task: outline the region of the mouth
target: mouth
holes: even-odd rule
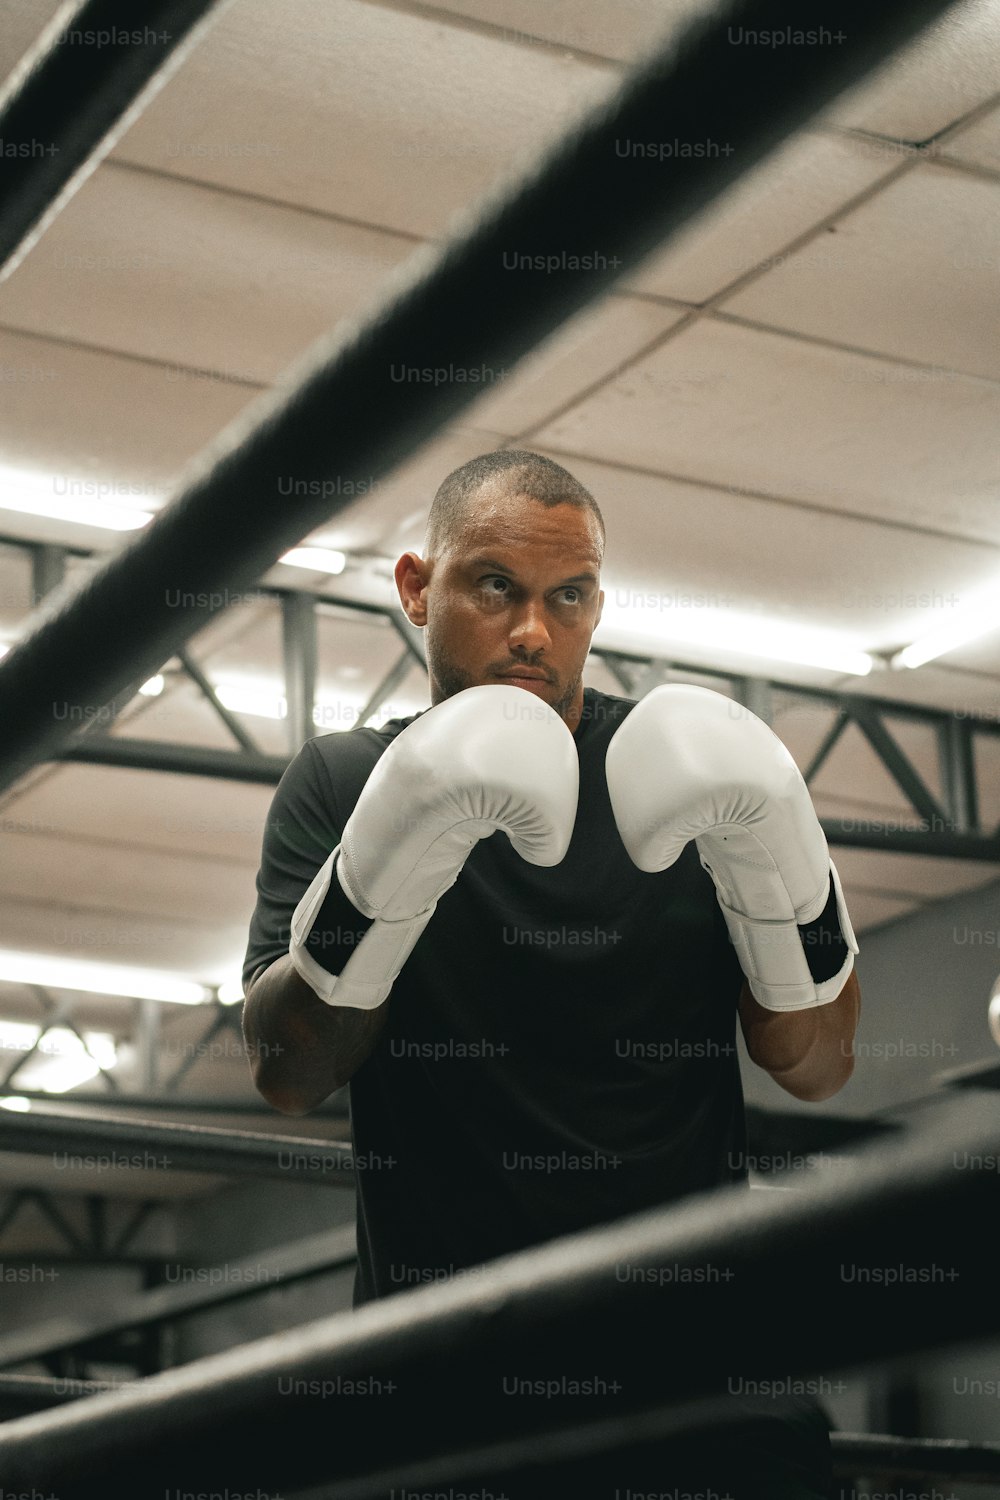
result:
[[[528,683],[546,683],[548,679],[545,674],[535,669],[526,669],[522,671],[497,674],[503,681],[510,682],[516,685],[520,685]]]

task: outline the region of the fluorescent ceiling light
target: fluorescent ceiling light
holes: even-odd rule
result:
[[[4,1020],[0,1022],[0,1048],[5,1050],[26,1051],[34,1044],[41,1032],[41,1028],[38,1024]]]
[[[108,1033],[83,1032],[83,1040],[67,1027],[54,1027],[46,1031],[41,1026],[12,1022],[0,1022],[0,1044],[7,1050],[29,1051],[36,1048],[18,1069],[16,1074],[18,1087],[50,1093],[62,1093],[97,1076],[102,1067],[110,1071],[118,1061],[114,1037]]]
[[[957,613],[957,617],[951,624],[945,624],[921,637],[891,658],[890,666],[894,668],[916,668],[961,646],[1000,629],[1000,584],[995,584],[979,592],[968,606]]]
[[[244,996],[241,976],[224,981],[219,987],[218,994],[218,1001],[224,1005],[234,1005],[243,1001]]]
[[[285,698],[278,690],[261,685],[234,682],[230,683],[213,683],[213,690],[220,703],[230,711],[272,719],[284,719],[287,713],[287,704]]]
[[[301,546],[290,550],[279,558],[279,562],[285,565],[297,567],[316,572],[321,572],[333,575],[342,573],[346,565],[346,556],[342,551],[310,546]]]
[[[161,674],[157,674],[146,681],[138,690],[141,695],[148,696],[158,696],[164,691],[164,678]]]
[[[653,603],[645,604],[641,593],[637,603],[619,604],[614,601],[614,590],[608,588],[602,618],[596,634],[606,630],[617,634],[657,638],[665,643],[687,644],[728,653],[743,654],[861,676],[867,675],[873,668],[874,658],[840,635],[787,621],[777,621],[727,610],[684,607],[663,608],[669,594],[650,594]],[[634,595],[634,591],[619,589],[618,593]]]
[[[58,519],[110,530],[125,531],[141,528],[152,519],[153,512],[126,503],[120,504],[106,498],[120,492],[128,493],[128,486],[95,480],[62,480],[68,489],[75,483],[80,492],[59,494],[56,489],[57,476],[46,476],[37,472],[21,471],[0,466],[0,509]]]
[[[190,1005],[206,1003],[212,996],[206,986],[160,972],[38,955],[0,951],[0,982],[34,984],[62,990],[140,998]]]
[[[31,1102],[28,1098],[21,1096],[13,1095],[4,1098],[0,1098],[0,1107],[15,1112],[29,1112],[31,1108]]]
[[[287,716],[287,701],[276,686],[248,681],[216,683],[212,685],[220,702],[231,711],[274,720],[284,720]],[[359,711],[362,705],[361,698],[318,699],[313,708],[313,724],[326,731],[351,729],[357,724]]]

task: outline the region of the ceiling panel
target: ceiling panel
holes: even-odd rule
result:
[[[229,8],[117,146],[113,156],[163,171],[387,227],[432,236],[444,233],[451,215],[481,193],[523,153],[529,154],[610,89],[618,70],[590,64],[355,0],[303,0],[276,5],[270,0],[245,0]]]
[[[901,140],[923,143],[939,133],[998,92],[997,58],[1000,53],[1000,14],[994,0],[960,0],[860,85],[840,98],[824,116],[830,122],[859,128]]]
[[[248,918],[253,905],[253,876],[244,863],[234,861],[229,851],[217,845],[215,855],[197,857],[189,853],[151,858],[148,850],[125,845],[116,849],[112,860],[101,844],[80,841],[69,845],[40,834],[27,837],[8,835],[14,845],[0,872],[0,898],[8,893],[18,899],[48,900],[51,896],[51,875],[56,861],[60,870],[60,898],[72,902],[88,903],[97,889],[112,912],[139,914],[155,911],[166,917],[199,923],[234,921],[242,911]],[[117,817],[106,824],[106,834],[125,840],[124,822]]]
[[[449,0],[440,9],[496,27],[503,39],[529,47],[539,37],[558,47],[579,50],[627,62],[648,50],[665,32],[683,24],[706,9],[705,0],[546,0],[543,7],[534,0]]]
[[[836,224],[836,233],[824,233],[726,302],[726,312],[924,364],[930,369],[870,365],[869,382],[923,383],[932,391],[954,371],[1000,380],[1000,183],[926,163],[905,174]]]
[[[51,474],[58,497],[80,495],[82,503],[96,496],[136,507],[162,505],[180,469],[259,393],[215,379],[171,378],[172,372],[138,361],[0,331],[0,362],[23,373],[6,383],[0,411],[0,466]],[[61,522],[58,531],[69,540],[109,542],[108,533],[78,532]],[[7,531],[15,528],[17,518],[0,510],[0,522]],[[99,484],[112,487],[100,494],[93,487]]]
[[[808,133],[793,138],[702,213],[663,251],[654,252],[638,273],[626,279],[626,286],[648,293],[702,304],[760,263],[781,263],[785,246],[882,178],[895,164],[863,142],[845,137]]]
[[[993,0],[968,0],[953,7],[881,68],[831,106],[826,115],[829,121],[912,141],[924,141],[946,128],[997,90],[996,58],[1000,52],[1000,20]],[[533,0],[447,0],[446,9],[498,27],[508,39],[529,45],[532,36],[545,38],[558,47],[577,48],[629,62],[649,49],[664,31],[683,28],[694,17],[712,7],[703,0],[547,0],[543,8]],[[835,15],[828,25],[829,45],[838,45]]]
[[[62,0],[3,0],[3,23],[0,29],[0,79],[5,79],[30,46],[35,42],[43,29],[59,10]]]
[[[535,433],[533,441],[548,448],[803,500],[832,511],[847,510],[1000,543],[1000,512],[995,504],[1000,462],[995,432],[1000,421],[1000,386],[958,377],[931,387],[871,381],[872,361],[793,338],[705,319],[676,336],[615,382]]]
[[[486,388],[467,415],[478,427],[513,435],[534,425],[598,380],[610,377],[621,362],[630,359],[679,320],[681,312],[628,297],[613,295],[571,319],[508,372],[500,384]]]
[[[254,905],[253,883],[256,864],[249,870],[250,900],[233,902],[229,911],[215,906],[214,881],[207,870],[200,888],[202,911],[211,914],[199,921],[189,916],[171,918],[157,914],[157,898],[150,897],[145,910],[118,911],[103,879],[84,892],[90,904],[80,904],[79,884],[63,876],[55,899],[35,899],[6,892],[0,895],[0,949],[155,970],[206,983],[218,983],[238,975],[247,944],[247,929]],[[64,840],[49,847],[50,871],[66,866],[66,844]],[[19,847],[5,839],[5,862],[20,857]],[[104,861],[112,869],[118,861],[115,851],[103,850]],[[7,1014],[2,1001],[0,1014]]]
[[[19,837],[30,842],[33,837],[51,839],[64,835],[68,850],[80,844],[115,852],[120,846],[146,858],[154,875],[162,862],[196,860],[210,865],[232,863],[239,873],[250,863],[256,863],[273,788],[252,783],[94,766],[64,765],[41,786],[20,797],[7,811]],[[8,878],[6,890],[16,889]]]
[[[950,158],[1000,174],[1000,107],[979,119],[972,125],[950,136],[941,149]]]
[[[991,576],[985,563],[994,555],[978,545],[881,524],[877,520],[703,486],[689,484],[552,453],[599,501],[609,534],[602,580],[608,606],[627,605],[638,617],[648,613],[650,629],[664,629],[664,650],[671,649],[668,633],[672,619],[679,617],[683,628],[709,610],[750,614],[833,630],[867,651],[904,645],[959,607],[963,595]],[[674,388],[666,377],[658,389],[663,409],[687,407],[701,389],[711,391],[711,371],[679,370]],[[611,390],[632,388],[635,400],[644,401],[646,387],[640,374],[623,373]]]
[[[310,536],[319,543],[351,552],[376,552],[392,563],[403,551],[422,548],[426,518],[436,490],[450,472],[477,455],[494,450],[505,442],[503,434],[454,423],[424,446],[419,453],[393,470],[388,476],[374,481],[368,494],[341,511],[329,525],[317,528]],[[386,567],[383,597],[387,604],[399,599]]]
[[[413,241],[161,176],[106,165],[89,179],[16,272],[0,288],[0,321],[8,325],[164,362],[168,381],[178,382],[184,366],[206,371],[217,381],[271,382],[316,339],[371,300],[387,273],[412,253]]]

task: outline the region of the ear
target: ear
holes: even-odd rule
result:
[[[426,596],[431,564],[424,562],[415,552],[407,552],[400,557],[395,565],[394,576],[401,604],[411,624],[420,627],[425,626],[427,617]]]

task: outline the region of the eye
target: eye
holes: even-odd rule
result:
[[[499,595],[503,589],[509,589],[509,581],[500,575],[488,575],[479,581],[482,591],[489,594]],[[500,585],[499,589],[493,586]]]

